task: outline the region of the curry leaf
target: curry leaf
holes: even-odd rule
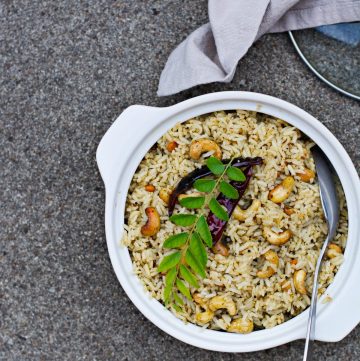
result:
[[[237,199],[239,196],[239,194],[236,188],[235,188],[230,184],[224,181],[221,181],[220,186],[220,192],[224,194],[227,198],[232,199]]]
[[[178,251],[166,256],[165,256],[158,267],[158,272],[164,272],[172,268],[178,264],[181,258],[181,253],[182,252]]]
[[[180,205],[189,209],[193,209],[200,208],[204,205],[205,199],[205,197],[196,197],[188,196],[190,197],[186,197],[179,200]]]
[[[165,278],[165,284],[166,286],[170,285],[174,285],[173,284],[177,275],[177,271],[175,267],[170,269]]]
[[[172,307],[179,313],[182,313],[183,311],[178,305],[174,303],[173,305],[172,303]]]
[[[209,169],[212,173],[216,175],[220,175],[224,172],[225,168],[225,166],[221,161],[214,157],[211,157],[206,160],[206,164]]]
[[[186,263],[191,267],[194,272],[204,278],[207,276],[203,267],[193,255],[190,250],[188,248],[185,257]]]
[[[182,306],[184,303],[180,296],[176,293],[174,293],[173,296],[176,304],[180,306]]]
[[[179,279],[176,280],[176,285],[179,290],[184,296],[190,300],[192,300],[192,298],[189,290],[183,282]]]
[[[185,244],[189,234],[186,232],[184,232],[168,237],[163,244],[163,248],[177,248]]]
[[[212,198],[209,203],[209,207],[212,212],[215,216],[221,220],[226,221],[230,220],[229,219],[229,217],[227,213],[217,200],[214,198]]]
[[[212,192],[215,187],[216,183],[216,181],[211,179],[199,179],[194,182],[194,188],[201,192],[209,193]]]
[[[196,225],[196,229],[200,236],[209,248],[210,247],[211,247],[213,242],[212,240],[212,236],[209,227],[205,218],[204,215],[201,215],[198,220]]]
[[[198,233],[196,232],[195,231],[192,235],[189,246],[189,248],[194,257],[195,257],[202,266],[204,268],[205,268],[207,261],[207,253],[203,243]]]
[[[184,226],[184,227],[192,225],[195,221],[197,217],[195,215],[185,214],[178,214],[170,217],[170,221],[179,226]]]
[[[175,279],[177,275],[177,271],[175,267],[171,269],[170,269],[165,278],[164,300],[164,301],[166,305],[168,301],[170,296]]]
[[[227,169],[226,173],[231,180],[242,182],[246,180],[246,176],[244,174],[241,169],[234,167],[233,168],[232,166]]]
[[[206,278],[206,266],[208,258],[206,246],[211,247],[213,243],[212,235],[205,214],[207,207],[215,217],[213,222],[225,222],[229,220],[229,216],[225,207],[216,198],[215,192],[219,190],[222,194],[219,199],[233,199],[237,201],[239,197],[239,192],[228,179],[238,182],[244,182],[246,178],[240,168],[236,168],[230,165],[234,158],[233,158],[225,165],[218,159],[212,156],[206,160],[206,167],[203,167],[207,176],[211,173],[215,176],[211,176],[207,179],[197,179],[193,184],[194,188],[201,192],[209,194],[205,196],[187,197],[181,197],[177,200],[181,206],[190,209],[201,209],[194,214],[178,214],[170,216],[170,221],[178,226],[185,227],[192,226],[189,232],[184,232],[168,237],[163,244],[163,248],[181,248],[170,255],[165,256],[158,267],[158,271],[167,273],[165,278],[164,301],[166,306],[171,308],[177,312],[184,312],[183,308],[184,300],[183,296],[190,300],[192,299],[190,288],[199,288],[199,282],[197,277]],[[188,184],[186,190],[192,185]],[[171,209],[168,213],[172,213]]]
[[[199,285],[195,277],[189,270],[186,266],[182,265],[180,267],[180,273],[183,279],[189,283],[189,285],[194,287],[198,289]]]
[[[163,298],[165,305],[169,305],[168,304],[170,300],[170,297],[172,289],[172,287],[168,286],[164,288],[164,294]]]

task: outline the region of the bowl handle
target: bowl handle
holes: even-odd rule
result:
[[[358,270],[353,270],[354,279],[350,282],[353,287],[346,289],[342,289],[340,294],[335,295],[331,303],[331,307],[325,308],[323,314],[321,314],[316,324],[316,329],[315,336],[317,340],[328,342],[337,342],[341,340],[346,336],[359,324],[360,318],[360,292],[359,287],[355,286],[358,283],[359,267],[355,266]]]
[[[106,188],[108,188],[114,181],[113,177],[114,169],[121,169],[122,165],[131,153],[131,144],[133,139],[137,139],[148,132],[149,126],[149,122],[155,122],[160,119],[159,114],[166,108],[160,108],[138,105],[133,105],[124,110],[107,131],[100,142],[97,149],[96,158],[98,166]]]

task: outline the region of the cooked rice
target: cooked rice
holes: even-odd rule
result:
[[[229,245],[230,255],[226,258],[208,251],[207,278],[200,281],[200,288],[195,290],[205,298],[210,298],[216,295],[230,296],[236,303],[238,312],[236,316],[253,320],[256,328],[268,328],[276,326],[302,312],[310,304],[310,297],[296,292],[292,279],[295,270],[302,269],[307,272],[306,287],[310,295],[316,260],[327,231],[320,201],[318,183],[303,183],[296,174],[307,168],[315,171],[314,162],[309,149],[314,145],[299,130],[281,120],[253,112],[238,110],[203,115],[177,125],[167,132],[145,156],[133,178],[128,195],[126,209],[126,222],[123,243],[130,249],[134,270],[152,297],[162,302],[165,277],[157,272],[157,267],[164,256],[174,251],[161,248],[165,238],[185,230],[168,221],[168,208],[159,197],[159,191],[163,189],[170,191],[176,186],[180,179],[196,168],[204,164],[203,157],[196,162],[189,157],[189,145],[194,139],[211,138],[220,145],[224,159],[235,156],[250,157],[261,156],[265,164],[254,167],[254,175],[240,205],[247,200],[258,198],[261,202],[260,210],[243,222],[231,218],[224,233],[232,239]],[[287,175],[294,176],[296,183],[292,195],[284,202],[289,206],[297,211],[289,217],[284,213],[283,207],[268,200],[268,192]],[[155,237],[143,237],[139,229],[146,222],[145,207],[154,206],[161,216],[161,229]],[[268,279],[260,279],[255,275],[259,267],[267,267],[267,263],[260,262],[260,256],[270,249],[277,251],[280,260],[277,272]],[[334,277],[343,259],[343,255],[324,261],[320,276],[319,293],[323,293]],[[288,242],[280,247],[273,246],[263,238],[262,229],[265,225],[276,229],[290,229],[294,235]],[[344,249],[347,237],[347,211],[343,192],[339,186],[341,215],[338,230],[334,242]],[[202,327],[226,330],[232,319],[225,310],[219,310],[211,322]],[[196,324],[195,314],[202,311],[198,304],[185,300],[185,313],[178,313],[171,309],[179,318]],[[168,141],[176,141],[179,146],[172,152],[166,151]],[[285,292],[280,286],[286,280],[290,280],[291,288]],[[147,192],[144,187],[148,184],[155,186],[155,193]],[[177,205],[176,211],[190,212]],[[294,259],[298,261],[295,266],[289,263]]]

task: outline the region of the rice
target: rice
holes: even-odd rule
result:
[[[236,304],[237,314],[231,318],[226,309],[218,310],[211,321],[201,326],[218,330],[226,330],[232,319],[240,318],[252,320],[256,328],[270,328],[282,323],[300,313],[309,306],[315,264],[327,231],[320,201],[318,184],[314,181],[309,183],[302,182],[297,175],[307,168],[316,171],[310,149],[313,145],[312,141],[303,136],[299,130],[280,120],[259,113],[237,110],[233,111],[221,111],[197,117],[175,126],[165,134],[145,156],[135,174],[129,190],[126,207],[126,222],[123,243],[129,248],[135,272],[151,296],[162,302],[165,277],[156,271],[163,257],[174,251],[161,248],[163,243],[170,236],[185,230],[169,222],[167,205],[159,197],[160,189],[170,192],[184,176],[204,164],[204,157],[195,162],[189,155],[189,145],[194,139],[211,138],[221,147],[223,160],[235,156],[263,158],[264,164],[254,167],[254,175],[240,203],[255,199],[261,200],[261,207],[244,221],[238,221],[232,217],[229,221],[225,233],[231,239],[228,258],[208,250],[207,277],[199,281],[200,289],[190,291],[198,293],[206,300],[219,295],[231,298]],[[293,176],[296,182],[294,190],[285,202],[286,206],[294,209],[295,213],[289,216],[284,213],[284,205],[278,205],[268,199],[269,191],[287,175]],[[343,254],[331,259],[325,259],[319,279],[319,294],[323,293],[332,281],[343,260]],[[144,237],[139,230],[146,221],[145,208],[150,206],[155,207],[161,216],[161,230],[153,237]],[[344,249],[347,237],[347,211],[344,195],[339,185],[339,194],[341,214],[337,234],[333,242]],[[288,229],[294,234],[287,243],[279,247],[270,244],[263,238],[263,227],[271,227],[274,231]],[[257,271],[268,266],[261,256],[269,250],[276,251],[279,257],[279,265],[274,275],[266,279],[257,278]],[[171,308],[179,319],[197,324],[196,314],[205,311],[197,304],[184,299],[184,312],[178,313]],[[294,272],[301,269],[307,272],[306,282],[307,296],[295,291],[293,279]],[[166,148],[169,141],[175,141],[178,145],[171,153]],[[144,187],[151,183],[155,188],[155,192],[147,192]],[[283,283],[288,282],[288,291],[282,288]],[[177,205],[176,211],[188,211]]]

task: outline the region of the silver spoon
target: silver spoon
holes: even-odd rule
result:
[[[314,275],[314,280],[307,329],[303,361],[312,360],[312,347],[314,342],[315,334],[316,308],[317,302],[318,278],[321,267],[322,260],[327,248],[329,241],[333,239],[336,231],[339,219],[339,205],[333,175],[327,157],[317,145],[312,148],[312,154],[314,159],[320,191],[321,202],[328,228],[328,234],[321,249],[317,262]]]

